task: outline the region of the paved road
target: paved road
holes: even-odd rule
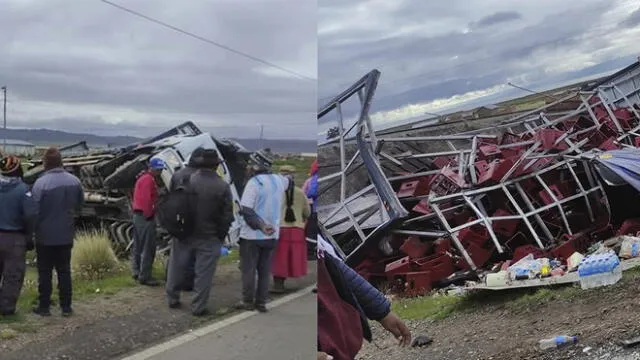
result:
[[[268,314],[257,314],[227,326],[154,356],[149,360],[173,360],[178,359],[201,360],[259,360],[306,360],[315,358],[316,352],[317,303],[315,294],[309,293],[298,298],[274,308]]]

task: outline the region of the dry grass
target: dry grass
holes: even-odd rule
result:
[[[116,273],[121,269],[120,263],[116,256],[111,243],[106,233],[99,231],[92,231],[78,234],[73,249],[71,263],[74,276],[82,280],[99,280]]]

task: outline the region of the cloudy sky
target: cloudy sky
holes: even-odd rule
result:
[[[264,124],[265,138],[314,138],[316,131],[315,119],[317,82],[304,80],[162,27],[96,0],[3,0],[0,15],[0,84],[8,87],[8,127],[50,128],[69,131],[105,134],[150,135],[186,120],[192,120],[203,128],[220,136],[254,138],[259,135],[259,124]],[[184,2],[165,0],[112,0],[131,9],[311,78],[317,78],[317,4],[315,0],[191,0]]]
[[[373,68],[379,69],[382,74],[374,102],[375,120],[381,125],[417,116],[424,116],[425,112],[441,113],[447,110],[476,106],[528,93],[506,86],[507,81],[535,90],[546,89],[578,79],[607,73],[631,64],[640,53],[640,3],[636,0],[450,0],[446,1],[384,0],[319,0],[319,101],[326,101],[328,96],[335,95]]]

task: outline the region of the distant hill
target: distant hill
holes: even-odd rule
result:
[[[55,130],[43,129],[7,129],[6,137],[9,139],[21,140],[29,142],[39,146],[47,146],[51,145],[56,146],[72,144],[84,140],[91,146],[101,147],[109,145],[114,146],[120,146],[130,144],[140,140],[139,138],[128,136],[117,136],[113,137],[88,134],[83,134],[73,133]],[[0,139],[5,137],[4,129],[0,129]]]
[[[274,139],[264,139],[261,141],[258,139],[234,139],[250,150],[257,150],[261,148],[270,148],[273,152],[282,153],[315,153],[317,150],[317,142],[313,140],[296,140]]]
[[[74,133],[55,130],[43,129],[7,129],[6,138],[10,139],[27,141],[38,146],[60,146],[72,144],[81,141],[87,141],[88,145],[92,147],[122,146],[134,143],[142,139],[130,136],[102,136],[98,135]],[[259,149],[261,143],[263,148],[270,148],[273,152],[288,153],[316,152],[317,143],[313,140],[262,139],[262,143],[259,139],[234,139],[250,150],[255,150]],[[4,129],[0,129],[0,140],[5,137]]]

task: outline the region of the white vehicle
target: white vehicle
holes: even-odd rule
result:
[[[236,245],[239,239],[240,225],[240,195],[238,190],[235,185],[228,166],[224,161],[224,157],[212,137],[209,133],[204,133],[197,135],[176,135],[159,141],[153,144],[165,149],[152,157],[159,158],[165,161],[167,168],[162,172],[161,177],[163,185],[166,189],[169,189],[170,181],[174,173],[186,166],[194,150],[200,147],[206,149],[213,149],[217,151],[222,162],[218,169],[218,173],[226,182],[230,184],[234,205],[233,210],[235,219],[229,232],[227,243],[233,246]]]

